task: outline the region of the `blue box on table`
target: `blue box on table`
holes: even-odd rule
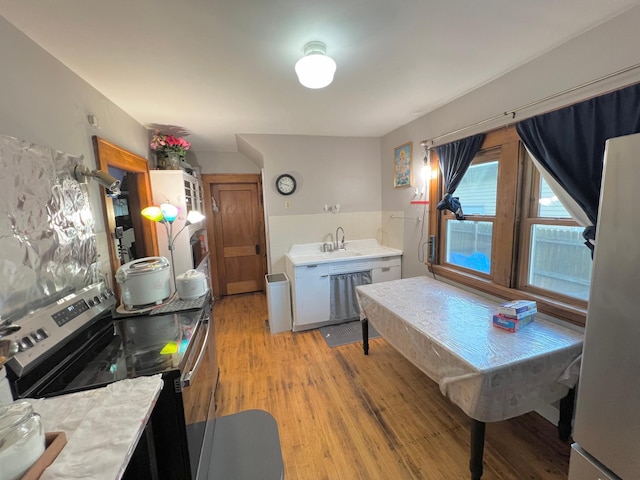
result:
[[[515,332],[519,330],[526,325],[532,322],[535,316],[535,312],[532,312],[527,315],[520,318],[514,318],[510,317],[500,314],[493,314],[493,325],[496,327],[507,330],[511,332]]]

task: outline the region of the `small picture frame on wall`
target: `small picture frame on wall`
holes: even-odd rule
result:
[[[412,162],[412,143],[408,142],[394,149],[394,188],[405,187],[411,186],[412,182],[412,170],[411,166]]]

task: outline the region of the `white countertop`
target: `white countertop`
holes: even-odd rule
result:
[[[67,439],[67,443],[51,465],[42,473],[41,480],[82,478],[83,479],[106,480],[120,479],[124,472],[146,425],[162,388],[163,382],[161,374],[149,377],[141,377],[119,381],[102,388],[44,399],[25,399],[33,405],[34,411],[40,414],[46,432],[64,431]]]
[[[316,264],[357,260],[362,260],[403,255],[401,250],[381,245],[374,239],[367,239],[365,240],[355,240],[346,242],[346,248],[343,250],[335,250],[331,252],[322,252],[322,242],[305,244],[292,245],[286,255],[288,261],[295,266],[302,266],[312,264]]]

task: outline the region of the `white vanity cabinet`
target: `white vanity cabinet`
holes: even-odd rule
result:
[[[372,283],[378,283],[386,281],[401,279],[401,256],[389,256],[387,257],[381,257],[373,260],[372,271]]]
[[[347,249],[330,252],[322,252],[322,243],[293,245],[286,256],[286,272],[290,280],[293,318],[293,331],[307,330],[337,322],[335,305],[331,305],[331,289],[336,288],[340,281],[337,275],[347,274],[356,274],[360,272],[371,272],[371,282],[376,283],[401,278],[401,263],[402,251],[379,245],[376,240],[355,240],[347,243]]]
[[[329,264],[312,264],[293,268],[292,287],[293,325],[293,331],[305,330],[305,326],[328,321],[330,317],[330,297]]]

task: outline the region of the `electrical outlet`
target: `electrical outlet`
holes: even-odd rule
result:
[[[434,235],[430,235],[429,238],[429,263],[434,263],[436,259],[436,236]]]

